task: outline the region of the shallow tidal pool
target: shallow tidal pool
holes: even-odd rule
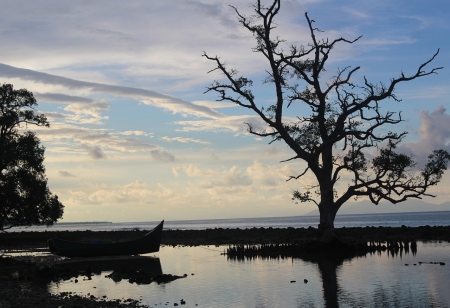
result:
[[[226,247],[203,246],[195,247],[162,247],[158,253],[146,255],[151,261],[153,267],[165,274],[171,274],[185,277],[166,283],[136,284],[124,279],[117,282],[107,276],[114,270],[105,267],[95,273],[89,278],[82,276],[64,281],[50,283],[48,287],[50,293],[71,292],[86,296],[105,297],[110,300],[131,298],[151,307],[171,306],[196,307],[385,307],[450,307],[450,293],[448,287],[450,280],[450,242],[417,242],[417,253],[401,251],[396,254],[385,252],[347,259],[333,257],[317,259],[286,258],[280,259],[255,258],[239,260],[233,260],[222,254]],[[135,264],[124,264],[129,267]],[[136,264],[137,269],[142,265]]]

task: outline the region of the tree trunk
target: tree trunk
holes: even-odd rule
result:
[[[319,208],[320,218],[320,222],[318,226],[318,239],[323,242],[328,243],[335,241],[338,237],[334,229],[334,222],[337,211],[335,209],[331,204],[321,205],[320,203]]]
[[[336,231],[334,227],[334,221],[339,207],[334,204],[329,203],[324,206],[319,206],[320,218],[320,223],[318,227],[318,235],[317,239],[320,244],[321,250],[325,252],[346,253],[353,252],[356,246],[353,242],[341,237]]]

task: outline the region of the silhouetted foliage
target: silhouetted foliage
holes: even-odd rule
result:
[[[274,0],[268,7],[257,1],[253,6],[255,15],[250,17],[244,16],[234,7],[239,23],[253,34],[256,40],[256,46],[253,51],[262,54],[268,63],[266,70],[268,76],[264,82],[272,84],[276,97],[271,107],[258,105],[251,88],[253,81],[239,75],[236,69],[228,69],[221,58],[204,53],[204,57],[214,62],[218,71],[224,75],[225,81],[216,81],[209,86],[205,93],[212,91],[219,93],[219,101],[229,101],[255,112],[269,127],[263,131],[256,131],[251,124],[247,124],[249,133],[262,137],[272,137],[272,142],[282,140],[296,153],[287,161],[299,159],[306,162],[307,168],[299,175],[291,176],[288,180],[297,179],[311,171],[317,180],[317,185],[293,192],[293,199],[302,202],[313,202],[318,206],[320,214],[319,229],[333,231],[335,215],[340,207],[351,198],[366,197],[376,204],[383,200],[398,203],[408,199],[431,195],[426,190],[439,182],[450,158],[449,152],[442,150],[433,151],[425,168],[418,172],[413,157],[395,151],[407,133],[394,133],[381,127],[401,123],[401,112],[383,111],[379,105],[385,100],[400,101],[393,92],[398,84],[436,73],[441,68],[425,69],[438,56],[439,50],[428,60],[420,65],[415,73],[408,75],[402,73],[387,84],[370,82],[365,76],[360,85],[350,80],[360,67],[339,69],[334,77],[324,81],[323,74],[331,52],[338,44],[355,44],[361,37],[351,40],[343,38],[331,39],[318,39],[317,33],[322,31],[314,26],[315,22],[305,13],[311,41],[305,45],[291,47],[287,50],[282,49],[283,40],[271,33],[276,26],[275,19],[280,10],[281,0]],[[297,104],[310,108],[310,115],[299,116],[294,120],[282,117],[288,108]],[[339,194],[335,187],[340,180],[351,177],[347,188]],[[378,154],[371,159],[366,157],[369,148],[378,149]]]
[[[27,130],[28,125],[33,125],[49,127],[49,123],[44,114],[37,114],[33,108],[38,105],[32,93],[24,89],[15,90],[11,84],[3,84],[0,88],[0,218],[0,230],[8,229],[14,226],[38,225],[43,224],[50,225],[63,216],[63,206],[56,195],[52,195],[47,186],[47,180],[43,163],[44,159],[44,149],[34,132]]]

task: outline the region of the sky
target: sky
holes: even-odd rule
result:
[[[292,191],[314,183],[310,173],[297,181],[285,181],[305,170],[301,161],[282,162],[294,155],[282,142],[269,144],[269,140],[248,134],[245,122],[261,125],[253,113],[228,102],[218,102],[215,93],[204,93],[208,85],[223,77],[213,70],[215,64],[201,55],[219,56],[230,67],[254,81],[253,91],[259,104],[266,106],[275,98],[273,88],[263,83],[268,66],[260,54],[252,52],[255,42],[251,34],[240,26],[231,5],[246,15],[252,15],[251,2],[234,0],[134,1],[105,0],[89,1],[23,0],[9,1],[0,0],[0,83],[12,83],[16,89],[25,88],[33,92],[38,102],[38,112],[45,113],[51,124],[50,128],[34,128],[46,149],[45,164],[49,187],[65,206],[63,221],[111,221],[116,222],[304,215],[315,209],[315,204],[296,204],[291,199]],[[358,43],[341,45],[332,51],[327,70],[330,77],[340,68],[361,66],[354,78],[365,76],[373,82],[387,83],[402,72],[412,74],[440,48],[439,54],[429,67],[444,67],[439,73],[402,84],[394,91],[402,102],[383,101],[383,110],[402,111],[403,122],[389,129],[409,132],[403,146],[413,152],[420,163],[435,148],[449,149],[450,133],[450,39],[450,3],[446,0],[418,1],[314,0],[282,1],[275,34],[291,45],[308,44],[309,40],[305,11],[325,37],[354,39],[362,35]],[[440,184],[429,189],[437,198],[424,198],[425,202],[438,204],[450,201],[450,175],[446,174]],[[288,116],[305,116],[300,109]]]

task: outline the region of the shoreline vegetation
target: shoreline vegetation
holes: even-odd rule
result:
[[[318,234],[317,228],[310,227],[306,228],[252,228],[246,229],[232,228],[219,228],[200,230],[163,230],[161,245],[185,245],[189,246],[208,245],[272,244],[277,243],[282,244],[308,242],[315,239]],[[95,231],[85,230],[83,231],[55,231],[33,232],[24,231],[18,232],[8,232],[0,233],[0,250],[42,248],[47,247],[47,240],[51,238],[59,238],[74,241],[82,241],[89,242],[96,241],[113,242],[134,239],[144,235],[151,230],[102,231]],[[367,227],[335,228],[336,232],[343,238],[356,242],[376,242],[392,240],[406,241],[421,241],[438,240],[450,241],[450,226],[428,226],[410,227],[405,226],[397,227]]]
[[[43,257],[10,257],[2,254],[15,251],[28,252],[38,251],[43,252],[47,251],[47,240],[54,237],[77,241],[85,241],[90,242],[95,240],[110,241],[122,241],[137,238],[144,235],[148,230],[110,231],[85,231],[8,232],[0,233],[0,289],[0,307],[135,307],[146,307],[139,302],[131,299],[113,300],[88,296],[84,297],[73,293],[55,295],[48,293],[46,287],[55,276],[55,270],[50,266],[42,263]],[[164,230],[161,245],[179,246],[228,246],[227,257],[235,260],[258,257],[306,257],[309,249],[311,253],[320,252],[313,243],[317,243],[318,229],[310,227],[308,228],[270,228],[228,229],[219,228],[202,230]],[[344,251],[346,256],[339,256],[345,258],[381,250],[410,249],[413,254],[416,241],[450,241],[450,226],[431,226],[411,227],[403,226],[401,227],[363,227],[341,228],[336,229],[338,235],[346,241],[356,243],[365,243],[357,253]],[[54,262],[55,258],[48,255],[47,259]]]

